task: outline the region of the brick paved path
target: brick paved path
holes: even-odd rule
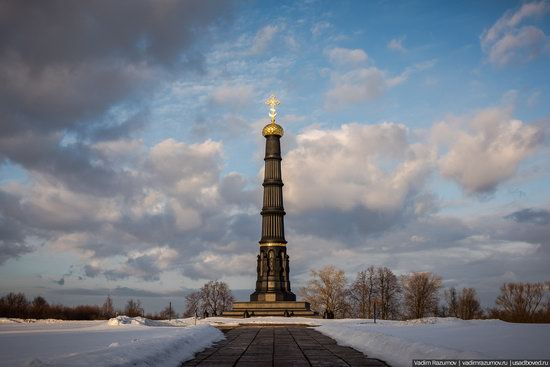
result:
[[[213,366],[262,367],[293,366],[297,367],[316,366],[366,366],[379,367],[388,366],[383,362],[370,358],[354,349],[337,345],[334,340],[313,329],[299,326],[246,326],[232,329],[226,333],[226,339],[196,355],[195,359],[185,362],[181,366]]]

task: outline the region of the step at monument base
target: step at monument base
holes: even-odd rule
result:
[[[247,312],[249,317],[266,316],[278,316],[282,317],[286,316],[301,317],[309,317],[314,318],[319,316],[317,312],[311,310],[309,302],[285,301],[278,301],[274,302],[262,301],[253,301],[249,302],[234,302],[232,310],[226,311],[223,312],[222,317],[244,318]]]

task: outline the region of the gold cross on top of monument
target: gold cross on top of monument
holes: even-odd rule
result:
[[[274,123],[275,123],[275,118],[277,114],[276,111],[276,106],[280,104],[280,102],[274,94],[272,94],[265,102],[266,105],[270,106],[270,111],[269,115],[271,118],[271,122]]]

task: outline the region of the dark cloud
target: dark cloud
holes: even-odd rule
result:
[[[100,234],[106,220],[97,217],[91,203],[103,197],[134,200],[144,186],[144,177],[128,173],[120,159],[109,156],[96,143],[121,141],[143,128],[148,122],[147,104],[156,87],[175,77],[202,70],[204,61],[201,53],[212,26],[228,19],[232,5],[230,1],[156,1],[148,0],[126,1],[35,1],[25,2],[0,0],[0,129],[0,164],[14,163],[26,170],[35,191],[22,189],[0,194],[0,262],[32,250],[25,240],[30,235],[38,235],[42,239],[59,239],[66,235],[80,233],[76,248],[91,248],[99,256],[113,254],[115,247],[105,242],[120,243],[124,234],[114,232]],[[153,229],[159,218],[152,215],[146,223]],[[94,269],[83,269],[87,275],[94,275]],[[116,109],[125,111],[124,115],[113,113]],[[172,218],[161,218],[170,225]],[[105,208],[107,214],[113,208]]]
[[[162,270],[157,263],[157,257],[149,255],[142,255],[135,258],[131,258],[127,260],[127,264],[131,269],[137,273],[139,277],[146,281],[154,281],[159,280],[159,275]]]
[[[104,272],[104,276],[105,276],[107,280],[114,281],[115,281],[128,278],[129,276],[129,274],[123,271],[115,270],[108,270]]]
[[[254,206],[261,202],[261,193],[259,189],[259,183],[253,190],[245,190],[247,183],[244,177],[236,173],[230,173],[224,177],[220,184],[220,194],[228,204],[235,204],[242,207],[249,206]]]
[[[157,292],[125,287],[117,287],[112,289],[104,288],[97,288],[93,289],[83,288],[78,288],[56,289],[51,291],[51,293],[67,295],[82,296],[104,296],[108,295],[126,297],[151,297],[182,296],[186,290],[167,292]]]
[[[99,275],[101,271],[102,270],[98,267],[97,266],[85,265],[84,268],[84,272],[87,277],[93,278]]]
[[[99,126],[93,125],[86,131],[84,131],[84,137],[89,136],[94,141],[111,141],[124,138],[141,129],[147,124],[148,119],[148,115],[146,111],[140,111],[126,120],[119,123],[114,119],[107,119],[107,121]]]
[[[38,1],[23,2],[13,1],[2,1],[1,8],[0,43],[4,52],[9,52],[19,55],[39,70],[44,64],[77,63],[106,58],[119,58],[123,60],[142,60],[154,63],[171,64],[180,60],[182,48],[189,47],[207,24],[226,11],[229,5],[227,1],[200,1],[196,0],[176,1],[125,0],[114,2],[108,0],[67,2],[54,0],[46,2]]]
[[[550,211],[544,209],[530,208],[526,208],[528,209],[523,209],[512,213],[506,216],[505,218],[513,220],[519,223],[530,223],[538,225],[546,225],[550,224]]]
[[[30,252],[34,249],[25,243],[25,238],[31,231],[25,227],[22,223],[12,216],[12,209],[18,209],[18,202],[13,196],[5,193],[0,190],[0,265],[10,258],[16,258],[26,253]]]
[[[5,136],[0,138],[0,157],[4,156],[30,170],[39,172],[62,182],[75,191],[91,193],[102,196],[111,196],[117,193],[126,192],[133,187],[126,172],[119,168],[96,164],[101,159],[85,144],[79,143],[61,144],[63,137],[59,134],[37,134],[30,132],[14,136]]]
[[[199,70],[202,65],[198,41],[208,35],[208,27],[227,16],[231,3],[226,1],[151,1],[147,0],[111,2],[101,0],[96,2],[78,1],[22,2],[5,0],[0,2],[0,133],[0,159],[8,159],[28,169],[52,175],[87,190],[97,188],[96,192],[110,191],[120,175],[111,168],[92,164],[97,159],[87,146],[86,137],[92,140],[109,140],[122,137],[144,125],[143,103],[155,86],[165,80],[167,70],[173,75],[189,70]],[[133,118],[121,121],[109,117],[110,110],[118,105],[138,112]],[[64,140],[68,134],[76,134],[77,142],[68,146]]]

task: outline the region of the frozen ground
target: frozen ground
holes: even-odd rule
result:
[[[36,322],[25,322],[0,319],[0,366],[113,366],[177,366],[180,362],[191,358],[194,353],[223,338],[222,333],[211,326],[249,324],[303,324],[315,327],[321,332],[337,340],[339,344],[353,347],[373,357],[384,360],[393,366],[410,366],[412,358],[427,358],[431,359],[460,358],[550,359],[550,324],[515,324],[494,320],[477,320],[467,321],[451,318],[431,318],[407,321],[378,321],[376,325],[370,320],[359,319],[335,320],[272,317],[243,319],[213,318],[201,320],[194,327],[194,319],[181,319],[170,321],[152,321],[146,319],[121,317],[108,321],[63,321],[51,320]]]
[[[393,366],[411,366],[411,359],[462,359],[479,358],[488,359],[492,358],[503,359],[550,359],[550,324],[514,324],[496,320],[474,320],[468,321],[450,318],[431,318],[404,322],[392,321],[383,321],[373,325],[372,321],[354,322],[333,320],[317,329],[323,333],[334,338],[340,344],[350,346],[370,355],[384,360]]]
[[[350,346],[372,357],[381,359],[393,366],[411,366],[411,359],[464,359],[477,358],[528,359],[550,359],[550,324],[519,324],[509,323],[498,320],[473,320],[467,321],[454,318],[429,318],[407,321],[378,321],[375,325],[372,320],[357,319],[335,320],[324,320],[301,318],[273,318],[232,319],[214,318],[207,319],[210,324],[265,323],[296,323],[317,326],[317,330],[333,338],[341,345]]]
[[[62,321],[54,320],[23,322],[19,320],[0,319],[0,366],[163,366],[178,366],[181,362],[192,358],[195,353],[209,346],[214,342],[223,339],[222,332],[206,324],[194,326],[188,322],[157,322],[140,318],[130,319],[123,316],[109,321]]]

